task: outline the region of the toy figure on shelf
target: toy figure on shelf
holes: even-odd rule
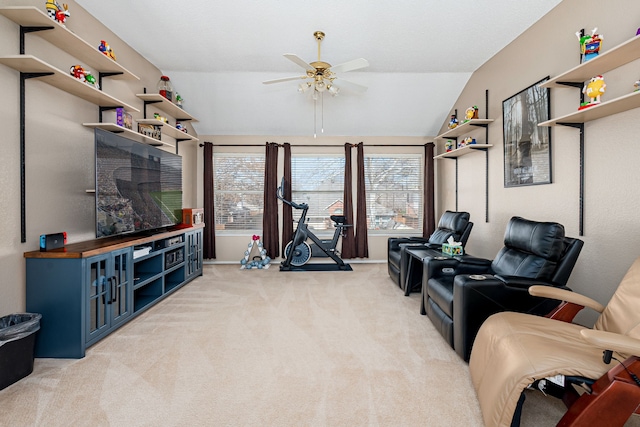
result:
[[[457,127],[459,122],[455,114],[450,116],[452,117],[451,118],[449,123],[448,126],[449,129],[453,129]]]
[[[184,101],[180,94],[176,92],[175,103],[178,107],[182,108],[183,106],[183,101]]]
[[[452,151],[453,150],[453,146],[454,144],[452,140],[447,140],[445,143],[445,151],[448,152]]]
[[[597,27],[592,30],[591,35],[585,35],[583,30],[576,32],[576,35],[580,41],[582,60],[583,63],[597,56],[599,52],[601,45],[602,40],[602,36],[596,33]]]
[[[103,40],[101,40],[101,44],[98,48],[101,52],[115,61],[116,60],[116,56],[115,54],[107,42]]]
[[[476,144],[476,140],[475,139],[471,137],[467,137],[467,138],[462,139],[458,142],[457,146],[458,148],[462,148],[464,147],[472,144]]]
[[[99,89],[99,85],[95,78],[90,71],[86,70],[80,65],[75,65],[70,67],[70,75],[78,79]]]
[[[635,92],[640,90],[640,80],[637,80],[634,84],[634,92]]]
[[[188,133],[187,128],[183,125],[181,123],[177,122],[176,124],[176,128],[181,131],[185,133]]]
[[[158,120],[168,124],[168,119],[166,117],[162,116],[158,113],[156,113],[158,112],[154,113],[154,118]]]
[[[477,106],[473,106],[466,109],[465,114],[465,119],[463,123],[465,123],[473,119],[478,119],[478,108]]]
[[[602,75],[599,75],[594,77],[587,83],[585,85],[582,92],[588,97],[590,98],[590,102],[581,104],[580,109],[587,108],[599,104],[601,101],[601,95],[605,93],[606,89],[606,84]]]
[[[45,4],[47,11],[48,16],[50,17],[64,26],[66,18],[70,16],[70,12],[68,10],[68,4],[63,4],[61,8],[60,4],[55,0],[47,0]]]

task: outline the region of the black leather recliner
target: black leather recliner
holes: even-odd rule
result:
[[[405,273],[407,261],[406,255],[402,249],[408,246],[412,246],[429,247],[438,251],[441,249],[441,245],[447,241],[449,237],[453,236],[454,240],[462,243],[463,247],[466,244],[473,225],[469,220],[470,216],[469,212],[461,212],[445,211],[440,219],[437,227],[428,239],[421,237],[392,237],[388,239],[388,271],[389,275],[398,286],[402,288],[404,283],[404,276],[400,277],[404,266]]]
[[[566,285],[583,245],[583,240],[566,237],[563,225],[551,222],[536,222],[513,216],[507,226],[504,238],[504,246],[493,260],[482,259],[467,255],[451,258],[439,257],[425,260],[423,266],[421,314],[426,314],[445,339],[464,360],[468,361],[474,339],[482,323],[492,314],[504,311],[513,311],[539,315],[548,314],[556,305],[558,301],[530,296],[528,288],[533,285],[545,285],[568,289]]]

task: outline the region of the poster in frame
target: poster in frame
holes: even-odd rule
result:
[[[539,86],[550,78],[546,77],[541,80],[503,101],[504,174],[504,187],[515,187],[533,185],[548,184],[552,183],[551,152],[551,132],[550,127],[541,127],[537,124],[550,119],[550,89]]]

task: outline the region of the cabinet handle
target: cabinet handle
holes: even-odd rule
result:
[[[118,281],[116,276],[115,275],[111,277],[111,283],[112,289],[111,298],[110,302],[114,302],[113,303],[117,302],[117,289]]]
[[[103,293],[102,298],[103,304],[109,304],[111,303],[111,299],[109,298],[108,300],[106,297],[106,288],[103,282]],[[112,288],[112,278],[110,277],[105,279],[109,286],[109,290],[113,289]]]

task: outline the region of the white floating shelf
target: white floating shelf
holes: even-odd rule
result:
[[[197,122],[198,120],[166,98],[159,94],[151,93],[143,93],[141,94],[136,94],[137,97],[149,103],[158,103],[157,108],[162,110],[167,113],[178,121],[184,121],[189,120],[193,122]]]
[[[62,90],[100,106],[107,107],[123,107],[130,111],[140,112],[140,110],[117,99],[82,81],[35,57],[31,55],[14,55],[8,56],[0,57],[0,63],[12,68],[23,73],[51,73],[50,75],[40,76],[38,79]]]
[[[180,140],[188,140],[198,142],[198,138],[188,134],[168,124],[156,119],[142,119],[137,121],[137,123],[145,124],[158,125],[162,125],[162,134],[167,135],[175,139]]]
[[[155,146],[164,146],[175,147],[174,145],[148,137],[135,131],[119,126],[114,123],[83,123],[83,126],[93,128],[98,128],[115,133],[122,133],[126,137],[133,140],[150,145]]]
[[[438,135],[435,139],[442,139],[451,138],[459,136],[464,135],[473,131],[473,126],[484,126],[489,124],[493,122],[493,119],[472,119],[464,123],[460,124],[456,127],[447,131],[442,134]]]
[[[612,115],[640,107],[640,90],[599,104],[585,109],[576,111],[572,113],[543,122],[539,123],[538,126],[556,126],[564,124],[580,124]]]
[[[493,146],[492,144],[471,144],[460,148],[434,156],[434,159],[451,158],[456,158],[470,153],[476,150],[487,149]]]
[[[638,50],[640,50],[640,36],[635,37],[583,63],[541,84],[541,87],[567,87],[560,82],[573,83],[582,83],[597,75],[601,75],[616,68],[635,60],[638,59]]]
[[[124,67],[98,50],[99,39],[94,47],[62,25],[52,19],[42,10],[33,6],[10,6],[0,8],[0,14],[24,27],[52,27],[46,30],[30,33],[35,34],[71,54],[84,66],[94,73],[118,73],[110,77],[116,79],[128,79],[139,80],[139,77],[135,75]]]

